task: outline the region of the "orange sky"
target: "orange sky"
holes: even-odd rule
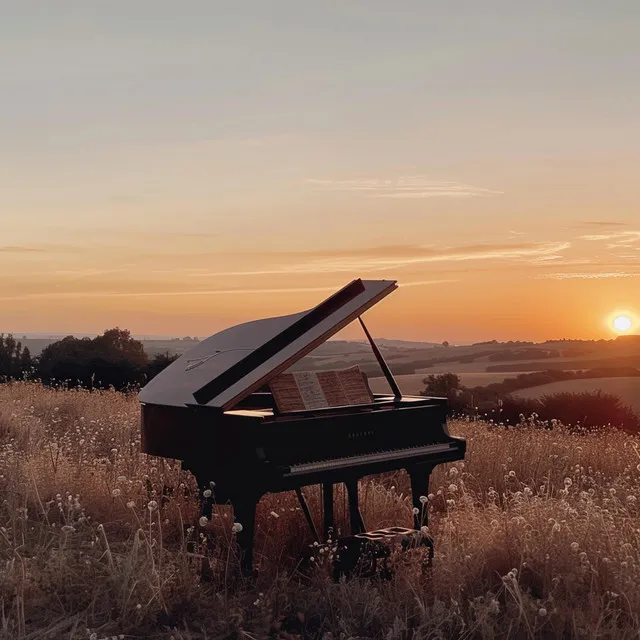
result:
[[[98,333],[116,324],[138,335],[207,335],[237,322],[309,308],[354,277],[397,279],[401,288],[367,314],[373,335],[417,340],[461,342],[494,339],[609,338],[611,313],[626,312],[640,329],[640,198],[637,173],[640,157],[640,89],[635,77],[639,15],[618,1],[588,8],[575,0],[546,14],[543,7],[500,3],[500,22],[478,2],[460,14],[439,2],[408,3],[405,12],[393,11],[389,2],[349,3],[312,8],[282,1],[268,11],[258,2],[251,12],[210,8],[132,7],[125,20],[116,3],[94,10],[81,3],[69,14],[15,5],[0,28],[0,76],[6,89],[0,109],[0,217],[0,332]]]

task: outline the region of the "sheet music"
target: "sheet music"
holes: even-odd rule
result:
[[[327,407],[329,406],[328,402],[316,373],[312,372],[295,372],[293,375],[304,404],[304,409],[311,409]]]
[[[270,387],[279,412],[295,411],[370,403],[374,400],[363,375],[358,366],[340,370],[295,372],[282,374],[270,382]]]

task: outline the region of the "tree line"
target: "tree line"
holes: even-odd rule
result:
[[[580,429],[588,429],[610,425],[621,428],[632,433],[640,433],[640,417],[617,396],[600,391],[571,393],[563,392],[545,395],[539,398],[522,398],[511,395],[518,390],[533,387],[559,380],[581,379],[601,377],[640,376],[640,371],[632,368],[584,371],[557,371],[553,370],[520,375],[515,378],[485,386],[467,387],[462,384],[459,376],[452,373],[430,375],[424,379],[425,388],[420,394],[424,396],[447,397],[450,416],[477,417],[508,425],[517,425],[533,416],[543,423],[550,425],[555,421]]]
[[[167,353],[157,354],[150,358],[144,349],[142,342],[133,338],[129,331],[115,327],[94,338],[68,336],[47,346],[37,357],[32,357],[28,349],[11,335],[0,334],[0,380],[6,381],[20,379],[39,380],[44,383],[92,388],[113,388],[123,390],[144,384],[179,356]]]

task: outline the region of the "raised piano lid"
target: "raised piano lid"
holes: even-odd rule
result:
[[[150,381],[140,392],[139,399],[142,403],[176,406],[193,405],[195,400],[198,404],[228,410],[325,341],[398,287],[396,281],[356,279],[312,309],[295,314],[253,321],[230,327],[204,340],[186,352]]]

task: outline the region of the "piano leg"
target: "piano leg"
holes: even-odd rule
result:
[[[414,508],[414,527],[418,530],[423,526],[428,526],[428,501],[423,502],[419,499],[422,497],[427,497],[429,493],[429,483],[432,467],[428,465],[419,465],[408,469],[411,483],[413,508]],[[419,513],[415,513],[416,508]]]
[[[237,542],[240,550],[240,565],[243,576],[248,577],[253,576],[253,554],[255,523],[256,509],[259,499],[252,496],[244,496],[240,499],[233,500],[234,520],[241,525],[242,529],[236,535]]]
[[[320,542],[320,540],[314,521],[307,502],[303,493],[300,487],[296,487],[295,492],[297,496],[304,515],[316,542]]]
[[[407,469],[411,482],[412,498],[414,513],[414,528],[419,532],[423,526],[428,526],[428,500],[423,502],[420,498],[428,497],[429,491],[429,483],[430,477],[433,467],[429,465],[417,465]],[[429,552],[425,566],[430,566],[432,562],[434,554],[434,545],[433,540],[430,535],[426,535],[421,538],[420,544],[429,547]]]
[[[364,532],[366,530],[363,518],[359,508],[358,485],[358,479],[348,480],[345,484],[347,489],[349,502],[349,512],[351,535]]]
[[[211,480],[210,476],[211,474],[195,466],[190,466],[185,462],[183,465],[183,469],[191,471],[195,478],[198,489],[198,497],[200,505],[200,516],[206,516],[210,521],[212,514],[212,509],[215,498],[213,491],[211,496],[208,498],[204,498],[204,491],[211,488],[210,482]]]
[[[331,535],[334,528],[334,499],[333,484],[329,483],[324,483],[322,487],[323,498],[322,501],[324,513],[324,541],[326,542]]]

